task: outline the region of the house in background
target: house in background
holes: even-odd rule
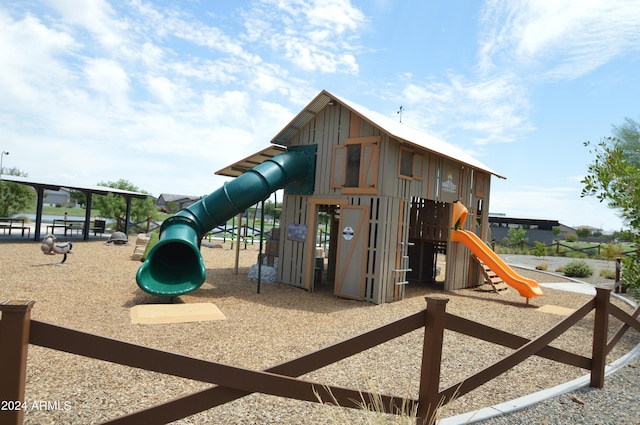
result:
[[[43,204],[52,206],[59,205],[64,206],[68,206],[71,201],[70,190],[62,188],[64,189],[57,190],[45,189],[44,192]]]
[[[534,219],[508,217],[504,215],[490,213],[488,219],[491,239],[494,239],[499,242],[503,241],[508,235],[509,229],[513,229],[524,228],[526,232],[525,237],[530,245],[536,242],[541,242],[548,245],[552,244],[554,240],[553,227],[560,227],[560,223],[556,220]]]
[[[200,200],[202,198],[198,196],[194,196],[171,194],[166,194],[162,193],[156,201],[156,206],[166,212],[170,212],[172,205],[175,205],[178,211],[183,209]]]
[[[566,240],[568,236],[569,237],[573,237],[577,238],[577,229],[563,224],[560,224],[560,232],[557,239]]]

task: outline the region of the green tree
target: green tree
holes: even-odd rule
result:
[[[626,117],[624,123],[620,126],[613,126],[613,134],[618,140],[619,146],[626,155],[629,162],[640,168],[640,123],[630,118]]]
[[[111,193],[107,195],[98,195],[93,198],[93,207],[99,209],[102,216],[109,218],[124,220],[126,216],[126,201],[123,196]],[[148,197],[144,199],[132,199],[131,206],[131,220],[138,222],[150,218],[154,220],[158,219],[159,215],[152,197]],[[121,179],[115,182],[100,182],[97,186],[101,186],[142,193],[147,193],[126,180]]]
[[[632,242],[636,247],[640,246],[640,189],[640,163],[638,156],[639,140],[634,138],[634,132],[629,132],[613,127],[617,136],[624,137],[630,135],[628,140],[623,140],[617,137],[605,137],[597,144],[585,142],[590,152],[595,158],[588,168],[588,173],[582,181],[583,185],[582,196],[594,196],[602,202],[606,202],[608,206],[619,211],[623,219],[631,228]],[[640,286],[640,252],[636,251],[625,257],[623,261],[622,274],[625,281],[637,291]],[[637,124],[627,118],[626,125],[634,124],[638,128]]]
[[[35,190],[31,187],[26,185],[4,181],[0,181],[0,216],[5,217],[9,217],[23,210],[34,202],[36,198]],[[4,170],[3,174],[15,176],[28,177],[27,173],[23,172],[16,168],[10,168],[10,170],[3,166]]]
[[[610,242],[601,246],[601,255],[605,260],[609,261],[613,261],[622,256],[623,249],[620,245]]]
[[[581,227],[583,228],[578,228],[576,231],[577,236],[581,238],[585,238],[591,236],[591,230],[587,228]]]
[[[174,214],[178,213],[180,209],[178,203],[174,201],[170,201],[168,202],[167,203],[167,209],[169,214]]]
[[[280,218],[281,209],[280,207],[276,208],[275,204],[270,200],[266,200],[264,206],[264,212],[265,216],[269,216],[273,217],[276,219]]]
[[[521,244],[527,242],[529,238],[525,238],[526,230],[521,226],[517,228],[509,228],[507,233],[506,242],[510,245]]]
[[[71,190],[70,193],[70,198],[77,203],[82,207],[86,206],[86,197],[85,193],[79,190]]]
[[[545,243],[538,241],[534,241],[534,247],[532,251],[533,255],[537,257],[543,257],[545,256],[547,252],[547,248]]]

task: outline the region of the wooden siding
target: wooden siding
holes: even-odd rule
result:
[[[368,207],[366,254],[363,261],[364,300],[375,303],[389,302],[404,297],[404,286],[396,287],[397,275],[392,271],[401,267],[399,254],[400,242],[407,242],[412,238],[442,244],[442,240],[447,240],[450,223],[450,203],[461,199],[470,210],[467,226],[475,225],[478,202],[482,203],[481,227],[477,231],[486,238],[488,221],[490,175],[466,168],[457,162],[434,153],[403,144],[340,104],[323,108],[287,142],[290,146],[317,144],[316,172],[313,196],[285,195],[281,222],[283,229],[281,233],[279,278],[284,283],[313,290],[312,271],[316,206],[322,203],[321,199],[345,199],[350,206],[364,206]],[[380,137],[377,146],[379,159],[375,176],[368,175],[370,185],[376,188],[368,193],[354,193],[353,188],[343,189],[345,163],[336,152],[343,151],[349,139],[367,138]],[[447,290],[469,286],[469,255],[464,245],[448,243],[447,248]],[[307,243],[286,239],[286,227],[288,223],[308,225]],[[411,179],[400,175],[400,149],[409,149],[414,155]],[[410,207],[413,202],[423,202],[422,211]],[[339,242],[342,231],[337,232],[331,228]]]
[[[314,239],[312,229],[307,229],[307,238],[306,242],[291,240],[287,237],[287,230],[288,224],[308,225],[309,217],[309,208],[306,196],[296,195],[285,195],[283,202],[283,208],[280,220],[281,225],[279,249],[279,266],[278,268],[279,280],[283,283],[299,287],[307,287],[308,282],[305,282],[305,248],[309,242],[314,243]]]

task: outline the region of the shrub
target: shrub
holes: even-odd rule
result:
[[[545,256],[547,252],[547,248],[545,244],[541,242],[537,241],[534,242],[534,247],[532,251],[533,255],[537,257],[541,257]]]
[[[607,279],[615,279],[615,271],[610,269],[600,269],[599,274],[600,277]]]
[[[563,273],[563,266],[560,266],[556,268],[555,271],[557,273]]]
[[[566,276],[573,277],[587,277],[593,275],[593,270],[591,266],[585,261],[581,260],[574,260],[569,262],[564,265],[563,272]]]
[[[529,241],[525,236],[527,231],[522,227],[516,228],[509,228],[507,236],[505,239],[508,245],[512,245],[523,244]]]
[[[601,247],[601,255],[604,259],[608,261],[612,261],[619,257],[621,257],[623,250],[622,246],[609,242]]]
[[[589,258],[588,254],[582,251],[568,251],[564,253],[564,256],[568,258],[578,258],[580,259],[585,258]]]
[[[538,270],[545,271],[548,269],[548,265],[545,263],[541,263],[534,267]]]
[[[565,239],[566,242],[574,242],[578,241],[578,239],[577,235],[570,234],[566,236]]]

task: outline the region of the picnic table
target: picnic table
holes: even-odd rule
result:
[[[47,233],[55,234],[55,228],[64,229],[64,235],[66,236],[69,234],[73,235],[74,231],[80,234],[84,234],[85,228],[85,220],[54,219],[52,224],[47,226]],[[106,222],[103,220],[94,220],[93,226],[89,230],[94,232],[94,236],[98,233],[102,234],[105,230]]]
[[[21,230],[22,236],[24,237],[25,230],[28,231],[28,238],[30,235],[30,227],[25,226],[25,219],[6,217],[0,217],[0,229],[2,229],[5,235],[8,229],[10,236],[12,231],[14,229]]]

